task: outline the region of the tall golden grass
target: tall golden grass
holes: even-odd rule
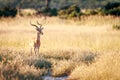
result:
[[[68,79],[71,80],[119,80],[120,78],[119,73],[120,75],[120,67],[119,69],[120,63],[120,31],[115,30],[111,29],[114,24],[120,24],[120,18],[118,17],[106,16],[90,16],[86,17],[81,17],[80,21],[63,20],[55,17],[47,18],[47,20],[44,20],[44,18],[36,17],[17,17],[13,19],[9,18],[5,19],[3,17],[0,21],[0,62],[0,78],[7,80],[7,78],[15,79],[17,80],[22,79],[26,79],[41,80],[41,76],[44,75],[48,75],[48,74],[50,70],[50,75],[55,76],[63,76],[68,75]],[[40,53],[36,56],[35,57],[33,51],[31,54],[31,48],[30,44],[32,43],[34,38],[36,37],[36,33],[35,28],[31,26],[29,22],[32,21],[32,23],[36,23],[36,20],[43,24],[44,30],[43,29],[44,34],[41,38],[41,42]]]

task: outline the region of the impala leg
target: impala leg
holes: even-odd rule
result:
[[[36,54],[36,48],[34,48],[35,56]]]
[[[39,48],[37,48],[37,57],[39,54]]]
[[[38,49],[38,55],[39,53],[39,47]]]

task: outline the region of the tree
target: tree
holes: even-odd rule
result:
[[[45,0],[46,8],[49,8],[50,6],[50,4],[51,0]]]

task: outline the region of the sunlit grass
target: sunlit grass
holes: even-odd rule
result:
[[[77,80],[83,79],[81,80],[109,80],[111,77],[111,80],[119,79],[120,78],[118,74],[120,74],[119,68],[120,56],[120,51],[119,53],[120,47],[120,31],[116,30],[118,31],[112,29],[113,24],[118,24],[120,23],[120,19],[119,17],[103,16],[97,16],[92,16],[88,17],[85,17],[85,21],[83,18],[82,20],[78,22],[74,22],[75,24],[72,24],[73,22],[68,20],[67,21],[56,18],[49,18],[45,21],[43,18],[29,17],[17,17],[13,19],[9,18],[8,19],[4,19],[4,18],[0,20],[0,72],[0,78],[5,78],[9,77],[14,78],[18,80],[22,78],[18,76],[21,76],[25,79],[30,78],[34,80],[37,79],[41,78],[42,75],[48,75],[49,70],[50,71],[49,75],[56,76],[64,76],[68,75],[69,80],[70,79]],[[36,33],[35,28],[31,26],[29,22],[32,21],[32,23],[36,23],[36,20],[43,24],[44,30],[43,29],[44,35],[41,36],[41,43],[40,52],[36,57],[33,52],[33,50],[31,54],[31,48],[32,46],[30,45],[36,37]],[[15,72],[16,72],[16,74],[10,73],[12,74],[8,74],[9,70]],[[3,72],[7,72],[5,76]],[[14,75],[16,77],[14,77],[10,75]],[[5,67],[6,63],[8,65]],[[10,67],[8,66],[12,66],[12,68]]]

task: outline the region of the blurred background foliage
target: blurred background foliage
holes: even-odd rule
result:
[[[104,15],[111,15],[120,16],[120,0],[0,0],[0,16],[8,17],[9,16],[14,17],[18,14],[24,15],[20,13],[21,8],[22,9],[26,9],[30,8],[35,10],[37,11],[36,13],[37,15],[42,14],[48,16],[55,16],[59,15],[59,17],[69,18],[74,17],[80,17],[82,15],[97,15],[95,14]]]
[[[63,7],[64,6],[72,5],[75,4],[82,8],[98,8],[105,5],[109,2],[120,2],[120,0],[50,0],[50,4],[51,8],[57,8],[58,9]],[[45,1],[47,0],[0,0],[0,7],[3,7],[7,5],[10,5],[14,7],[19,6],[22,8],[38,8],[45,7]]]

